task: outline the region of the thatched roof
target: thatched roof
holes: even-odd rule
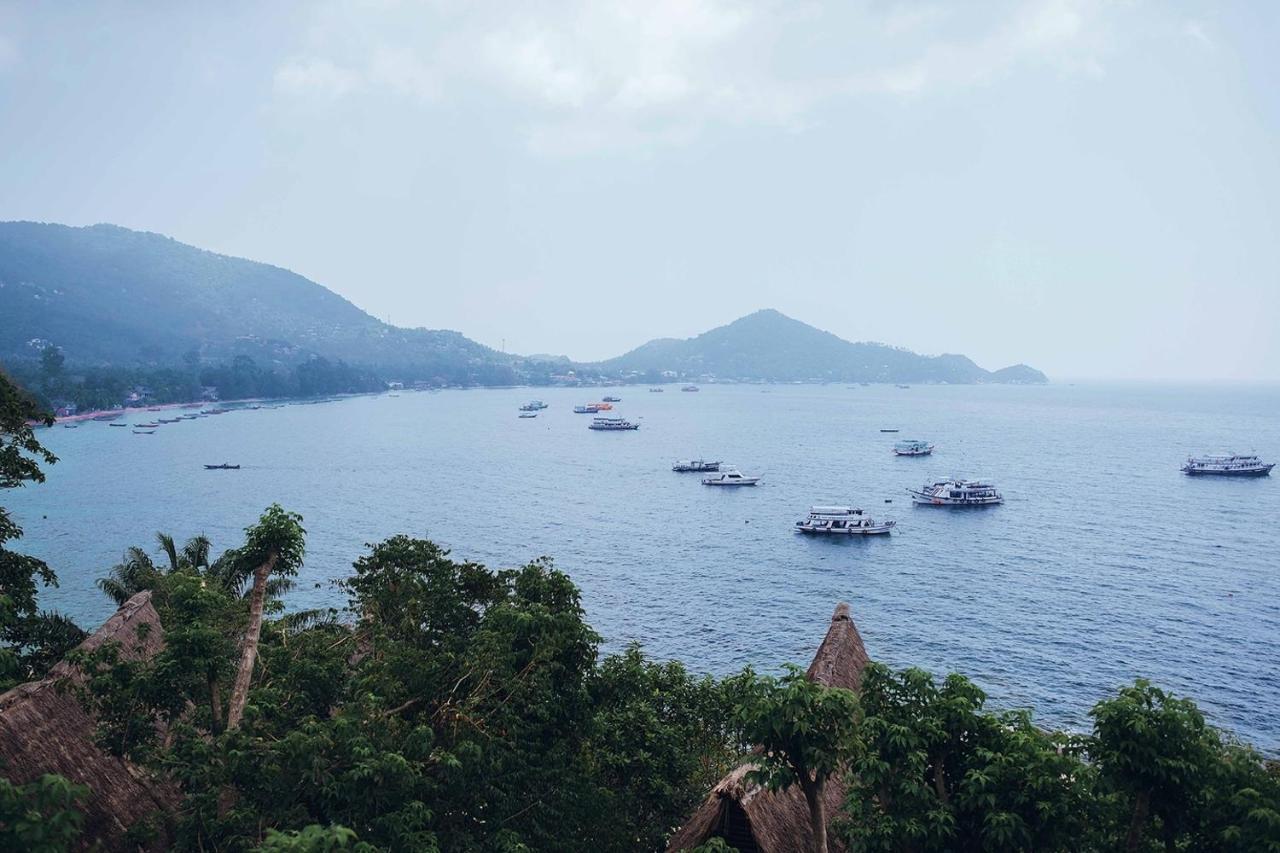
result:
[[[742,853],[785,853],[809,848],[812,839],[806,802],[798,785],[781,792],[771,792],[745,780],[753,765],[748,761],[723,778],[712,790],[704,802],[667,843],[669,853],[691,849],[714,837],[722,837]],[[862,672],[869,659],[846,603],[840,603],[834,611],[829,629],[807,672],[809,678],[822,684],[856,690],[860,684]],[[837,814],[846,789],[840,779],[832,777],[824,788],[828,816]],[[839,852],[846,848],[829,834],[828,850]]]
[[[157,812],[171,811],[179,801],[177,789],[153,781],[135,766],[100,749],[93,740],[95,723],[71,690],[59,689],[59,682],[81,682],[85,674],[64,660],[55,666],[44,679],[19,685],[0,695],[0,773],[17,783],[25,783],[52,772],[90,787],[91,793],[85,804],[84,841],[100,841],[107,850],[124,849],[124,833],[130,825]],[[162,629],[149,592],[142,592],[132,598],[77,648],[89,652],[109,642],[119,642],[121,659],[134,660],[152,657],[163,647]]]

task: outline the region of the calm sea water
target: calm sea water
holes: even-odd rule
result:
[[[1090,705],[1139,674],[1197,700],[1215,722],[1273,753],[1280,747],[1280,480],[1191,479],[1177,471],[1187,453],[1229,448],[1280,457],[1280,388],[1055,387],[707,386],[698,394],[622,387],[617,412],[644,424],[637,433],[593,433],[571,407],[610,390],[522,389],[400,394],[229,414],[167,426],[148,437],[94,423],[41,436],[61,458],[45,484],[4,494],[27,531],[21,547],[48,560],[63,582],[41,599],[91,627],[109,615],[113,605],[92,586],[130,544],[149,544],[156,529],[182,538],[205,531],[218,549],[238,543],[243,529],[272,501],[304,514],[309,551],[291,607],[341,604],[329,581],[343,577],[366,544],[400,532],[434,538],[459,556],[505,567],[548,554],[580,584],[590,620],[611,650],[639,640],[653,657],[682,659],[694,670],[723,674],[750,664],[769,671],[784,661],[807,663],[838,600],[848,601],[873,657],[892,664],[968,673],[1001,706],[1031,706],[1047,724],[1086,729]],[[851,503],[900,521],[894,536],[854,541],[812,540],[792,533],[792,524],[814,503]],[[994,479],[1008,499],[1000,508],[960,510],[911,507],[903,490],[949,473]],[[702,455],[726,460],[766,478],[756,489],[714,489],[668,469],[674,459]],[[924,437],[939,445],[933,458],[894,458],[889,450],[895,438]],[[552,405],[536,419],[517,419],[516,406],[536,394]],[[241,462],[240,471],[204,471],[202,462]]]

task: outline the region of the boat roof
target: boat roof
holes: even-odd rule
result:
[[[811,506],[809,512],[812,515],[831,515],[835,516],[856,515],[863,514],[861,509],[845,506]]]

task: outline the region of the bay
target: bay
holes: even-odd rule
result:
[[[152,546],[154,532],[210,535],[217,551],[235,544],[265,506],[276,501],[306,518],[308,554],[289,607],[342,606],[335,587],[367,544],[400,532],[433,538],[461,557],[507,568],[547,554],[581,586],[588,617],[610,652],[639,641],[653,657],[680,659],[696,671],[724,674],[749,664],[771,672],[783,661],[807,662],[837,601],[848,601],[872,656],[891,665],[967,673],[1002,707],[1032,707],[1041,723],[1085,730],[1091,705],[1139,675],[1196,700],[1214,723],[1274,754],[1280,746],[1280,482],[1185,477],[1177,469],[1188,453],[1227,449],[1280,456],[1280,389],[1268,386],[1195,387],[1079,384],[1042,386],[704,386],[699,393],[621,389],[501,389],[384,395],[236,412],[163,426],[150,437],[96,423],[39,434],[61,459],[43,483],[3,495],[27,533],[17,546],[50,562],[62,585],[42,593],[42,602],[93,628],[114,610],[94,585],[130,544]],[[792,526],[816,503],[849,503],[900,522],[893,536],[852,542],[804,538]],[[951,474],[992,479],[1007,496],[1001,507],[961,511],[911,506],[904,489]],[[668,469],[676,458],[724,459],[765,480],[758,488],[714,489]],[[614,411],[643,424],[635,433],[594,433],[571,408],[610,392],[624,398]],[[938,444],[935,456],[909,460],[889,453],[894,439],[919,437]],[[535,419],[517,419],[516,407],[535,395],[551,405]],[[239,471],[205,471],[203,463],[241,463]]]

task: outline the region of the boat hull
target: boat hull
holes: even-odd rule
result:
[[[758,485],[760,478],[748,478],[740,480],[703,479],[703,485],[712,486],[737,487],[754,486]]]
[[[915,457],[928,456],[933,453],[933,447],[926,450],[916,451],[907,451],[893,450],[894,455],[905,457]]]
[[[835,529],[816,527],[796,526],[797,532],[808,535],[845,536],[861,536],[884,535],[891,534],[894,524],[886,524],[865,528],[849,528]]]
[[[1268,464],[1255,468],[1232,470],[1210,470],[1187,468],[1182,468],[1183,472],[1189,476],[1234,477],[1257,477],[1268,476],[1275,464]]]

